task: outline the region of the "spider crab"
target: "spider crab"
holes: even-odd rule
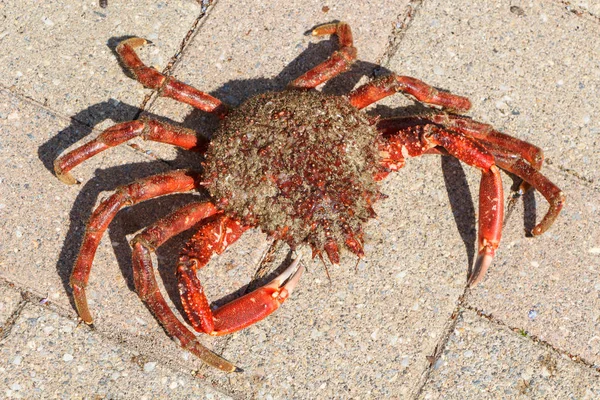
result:
[[[467,98],[438,90],[415,78],[392,74],[377,78],[344,96],[327,95],[311,89],[348,69],[357,57],[349,25],[340,21],[318,26],[311,31],[313,35],[337,35],[340,48],[325,61],[291,82],[285,91],[260,94],[233,110],[213,97],[144,65],[134,50],[147,42],[141,38],[130,38],[120,43],[116,50],[124,64],[141,84],[166,96],[220,117],[220,126],[210,142],[190,130],[149,119],[120,123],[104,131],[94,140],[58,158],[55,162],[56,176],[69,185],[77,182],[68,171],[98,153],[136,137],[172,145],[204,154],[203,171],[179,170],[148,177],[119,188],[96,208],[90,218],[70,281],[80,319],[89,324],[93,323],[86,299],[86,288],[95,252],[104,232],[115,215],[122,208],[159,196],[202,189],[207,190],[211,200],[186,205],[142,231],[132,241],[134,283],[138,295],[172,338],[209,364],[227,371],[240,370],[200,344],[194,334],[174,315],[158,289],[150,255],[168,239],[190,228],[196,231],[180,253],[176,271],[183,309],[192,328],[211,335],[222,335],[240,330],[270,315],[289,297],[304,270],[297,259],[271,283],[212,311],[196,272],[207,264],[213,254],[220,254],[250,227],[259,227],[273,238],[284,240],[293,248],[304,243],[311,245],[313,256],[325,254],[332,263],[339,263],[339,249],[346,248],[359,257],[363,256],[363,223],[376,215],[371,205],[384,196],[378,190],[377,182],[404,165],[405,157],[427,154],[449,154],[481,171],[479,218],[478,255],[468,280],[469,286],[479,282],[488,268],[500,241],[503,216],[503,192],[499,169],[505,170],[523,179],[522,189],[535,188],[548,200],[550,209],[531,233],[538,236],[549,228],[561,210],[564,200],[561,190],[539,172],[543,159],[542,151],[535,146],[497,131],[490,126],[459,115],[472,105]],[[360,110],[379,100],[398,92],[414,97],[417,101],[443,109],[426,115],[384,119],[370,117]]]

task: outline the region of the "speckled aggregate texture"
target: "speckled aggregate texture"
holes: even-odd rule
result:
[[[434,366],[430,381],[419,397],[421,399],[463,399],[467,398],[488,399],[505,398],[550,399],[594,399],[600,397],[600,373],[585,366],[578,365],[562,355],[544,346],[534,344],[530,339],[478,316],[472,311],[464,311],[460,317],[443,353]]]
[[[135,115],[136,110],[126,106],[138,106],[147,91],[126,76],[116,60],[113,50],[118,37],[129,36],[145,37],[156,44],[145,53],[150,64],[160,69],[164,68],[200,11],[199,5],[193,1],[180,0],[167,2],[148,0],[114,4],[105,9],[99,8],[96,1],[73,2],[46,1],[42,2],[28,0],[19,2],[3,2],[0,6],[4,21],[0,30],[0,41],[2,48],[13,50],[0,52],[1,84],[6,87],[10,87],[67,117],[76,116],[79,121],[94,125],[106,119],[117,120],[131,118]]]
[[[93,0],[67,5],[57,2],[3,2],[0,10],[7,23],[0,24],[0,61],[0,287],[0,321],[13,313],[24,291],[32,295],[0,345],[0,397],[25,397],[41,388],[64,394],[66,379],[78,392],[66,392],[65,397],[182,398],[230,396],[237,399],[338,398],[597,398],[598,392],[600,294],[600,169],[598,147],[600,87],[598,6],[590,2],[525,2],[411,1],[372,0],[363,2],[288,1],[284,2],[216,1],[203,17],[196,1],[111,1],[104,10]],[[470,116],[543,148],[548,159],[542,171],[567,194],[567,206],[550,231],[535,239],[523,234],[546,209],[545,200],[533,192],[518,200],[508,216],[500,249],[485,281],[463,297],[467,271],[475,252],[479,173],[448,158],[430,156],[407,160],[407,166],[381,183],[381,191],[390,197],[374,204],[378,217],[364,224],[365,257],[357,263],[356,257],[344,251],[340,265],[327,268],[305,256],[307,271],[290,299],[269,318],[239,333],[221,338],[201,337],[202,342],[246,370],[230,376],[208,368],[169,339],[133,291],[129,239],[142,228],[180,206],[207,196],[201,193],[156,199],[120,212],[98,248],[87,292],[97,331],[77,327],[67,282],[86,221],[94,206],[118,185],[172,168],[200,168],[201,157],[161,144],[133,141],[142,151],[124,145],[96,156],[72,171],[84,184],[68,188],[51,175],[52,162],[60,152],[85,142],[111,124],[135,117],[143,103],[146,117],[164,116],[211,137],[219,121],[169,99],[159,98],[126,75],[113,54],[116,37],[136,34],[154,42],[139,51],[144,61],[235,106],[258,94],[283,89],[291,80],[326,59],[337,47],[336,40],[302,35],[316,24],[338,19],[351,23],[359,60],[350,71],[318,89],[337,96],[387,70],[409,75],[473,100]],[[243,292],[254,279],[268,244],[265,234],[254,228],[199,273],[208,297],[219,304]],[[159,286],[176,314],[180,308],[173,268],[184,234],[160,247],[156,259]],[[412,114],[414,101],[393,95],[366,112],[384,116]],[[288,256],[289,247],[279,241],[273,259],[262,266],[278,269]],[[512,181],[504,175],[507,196]]]
[[[532,193],[521,199],[505,223],[502,242],[486,280],[474,289],[470,304],[497,317],[509,326],[522,328],[570,353],[577,354],[596,365],[600,365],[600,343],[598,339],[600,300],[597,294],[600,280],[598,230],[600,218],[599,155],[597,137],[600,127],[598,108],[600,81],[600,61],[592,55],[600,53],[599,43],[588,39],[600,34],[600,22],[586,13],[578,15],[557,3],[537,2],[519,5],[523,13],[486,2],[453,2],[441,8],[426,2],[399,50],[405,57],[391,63],[394,69],[404,68],[408,74],[419,74],[424,79],[470,97],[473,102],[473,110],[469,114],[506,132],[534,143],[544,150],[546,162],[542,170],[567,195],[567,204],[555,224],[547,233],[536,238],[525,237],[523,231],[532,225],[534,214],[538,220],[548,205],[541,196]],[[461,10],[468,6],[474,12],[465,16]],[[424,51],[429,51],[428,63],[424,62]],[[473,53],[481,55],[474,60]]]
[[[228,399],[231,398],[207,387],[188,374],[173,371],[152,360],[147,359],[144,355],[126,350],[121,346],[111,343],[84,327],[78,327],[75,321],[60,316],[39,306],[28,305],[22,312],[12,328],[10,337],[0,343],[0,381],[3,386],[2,393],[4,398],[26,399],[37,398],[75,398],[83,394],[93,398],[132,398],[143,399],[166,398],[207,399]]]

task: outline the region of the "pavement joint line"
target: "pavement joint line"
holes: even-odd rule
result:
[[[3,325],[0,325],[0,347],[3,341],[8,338],[15,324],[23,310],[28,303],[27,294],[21,291],[21,299]]]
[[[427,357],[429,364],[421,374],[420,380],[411,394],[410,398],[415,399],[419,399],[427,384],[437,362],[443,353],[451,336],[453,335],[460,316],[465,308],[466,299],[469,293],[470,286],[466,285],[463,291],[459,296],[456,302],[456,305],[445,324],[445,328],[443,330],[443,334],[438,341],[434,349],[434,354]]]
[[[0,325],[0,347],[2,347],[4,342],[10,335],[12,329],[23,311],[28,305],[39,308],[45,309],[58,315],[63,318],[77,321],[77,328],[83,327],[87,328],[89,332],[99,336],[103,342],[107,342],[121,347],[133,354],[139,353],[139,355],[132,358],[132,362],[142,368],[145,361],[154,359],[146,354],[129,346],[126,341],[117,340],[105,335],[92,326],[87,325],[77,317],[76,318],[68,312],[66,308],[48,300],[47,296],[41,296],[28,289],[24,288],[17,284],[11,282],[0,275],[0,287],[7,287],[20,293],[21,299],[3,325]],[[199,379],[208,387],[215,391],[235,399],[241,399],[234,393],[229,391],[221,385],[215,385],[203,376],[196,370],[190,369],[189,365],[181,362],[175,362],[172,364],[180,369],[175,369],[172,365],[162,364],[162,367]],[[208,368],[204,366],[201,368]]]
[[[64,318],[73,319],[73,313],[69,314],[69,310],[48,299],[47,296],[37,293],[28,288],[12,282],[1,276],[0,277],[0,287],[6,287],[18,292],[19,292],[22,298],[21,302],[42,305],[51,311],[54,312]]]
[[[53,114],[55,116],[66,121],[74,121],[81,125],[89,127],[93,129],[95,128],[85,122],[77,119],[77,118],[65,115],[53,109],[42,102],[20,92],[14,87],[8,87],[0,84],[0,91],[5,91],[16,97],[17,97],[23,101],[31,104]]]
[[[491,314],[489,314],[477,307],[470,305],[467,300],[462,306],[463,310],[467,310],[475,312],[480,317],[499,326],[506,328],[519,335],[529,339],[538,346],[543,347],[557,354],[567,358],[573,362],[587,367],[597,372],[600,372],[600,366],[580,356],[559,348],[549,342],[539,338],[539,337],[528,332],[522,328],[515,327],[508,324]]]
[[[25,102],[29,103],[34,106],[42,109],[56,117],[72,124],[73,122],[91,129],[91,133],[95,133],[97,137],[104,131],[93,126],[89,125],[89,124],[74,117],[65,115],[47,106],[38,100],[17,91],[13,88],[4,86],[5,85],[0,84],[0,91],[5,91]],[[143,149],[138,145],[134,143],[127,143],[127,147],[136,153],[152,159],[153,160],[162,162],[170,166],[171,164],[166,160],[157,157],[153,153]],[[134,120],[138,119],[141,113],[141,109],[133,119]]]
[[[391,60],[397,52],[401,43],[410,27],[413,20],[421,7],[423,3],[423,0],[410,0],[401,14],[399,14],[390,34],[386,48],[381,57],[378,58],[376,62],[380,67],[388,67]]]

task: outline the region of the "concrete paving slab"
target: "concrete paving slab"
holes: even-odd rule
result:
[[[372,0],[355,3],[336,1],[323,2],[318,0],[287,2],[258,2],[247,0],[234,2],[217,2],[202,21],[197,33],[184,51],[180,61],[175,64],[172,74],[179,79],[215,96],[227,104],[236,106],[253,95],[270,90],[281,90],[293,79],[326,59],[337,49],[337,41],[326,37],[316,38],[304,34],[316,25],[336,20],[348,22],[351,26],[360,61],[342,79],[335,79],[323,89],[327,91],[344,93],[349,91],[365,74],[370,76],[375,66],[386,50],[392,31],[405,11],[408,1]],[[158,99],[149,109],[151,113],[165,116],[209,136],[215,126],[204,118],[204,114],[169,99]],[[144,148],[150,149],[166,159],[175,159],[176,150],[145,143]]]
[[[68,281],[81,241],[86,222],[94,206],[118,186],[142,177],[170,169],[165,163],[154,161],[124,145],[97,156],[77,168],[73,173],[85,183],[77,186],[68,186],[60,182],[49,169],[57,155],[75,139],[99,133],[77,122],[66,120],[33,102],[4,90],[0,94],[0,114],[3,134],[0,140],[1,167],[0,214],[0,276],[22,288],[26,288],[40,297],[46,297],[69,315],[75,316]],[[138,349],[143,349],[155,359],[168,360],[163,351],[179,362],[188,364],[184,358],[189,356],[167,337],[134,293],[128,239],[131,235],[172,210],[194,199],[187,196],[160,199],[152,203],[123,211],[105,236],[96,255],[89,286],[89,301],[98,331],[117,341],[127,342]],[[164,274],[171,296],[177,291],[170,267],[178,249],[175,245],[170,252],[159,253],[159,258],[166,257]]]
[[[22,299],[21,294],[16,290],[8,286],[9,285],[0,284],[0,336],[3,336],[6,328],[7,320],[12,316]]]
[[[568,195],[567,207],[550,231],[537,238],[522,237],[523,223],[522,218],[512,218],[504,229],[505,240],[496,259],[496,265],[490,269],[487,280],[473,290],[468,303],[512,327],[520,328],[565,351],[579,356],[600,367],[600,338],[598,334],[600,319],[600,297],[598,293],[600,286],[600,243],[598,239],[600,232],[598,224],[600,217],[600,191],[571,178],[562,178],[555,181]],[[524,211],[520,206],[514,213],[522,216]]]
[[[596,317],[596,250],[597,192],[597,158],[593,142],[596,131],[598,64],[588,54],[597,54],[597,43],[583,40],[597,36],[598,24],[554,4],[519,6],[522,11],[455,2],[441,6],[425,1],[391,61],[386,52],[406,3],[373,0],[364,5],[310,2],[281,5],[248,2],[218,3],[201,25],[174,70],[175,76],[234,105],[263,90],[281,89],[292,78],[328,57],[336,42],[307,38],[300,34],[317,23],[338,19],[351,22],[362,63],[345,76],[322,89],[331,93],[344,93],[373,72],[376,62],[390,60],[384,67],[414,76],[472,98],[475,108],[470,115],[544,147],[552,165],[545,170],[569,195],[567,211],[550,233],[534,240],[523,238],[523,228],[546,207],[539,197],[525,199],[526,208],[515,208],[504,233],[505,241],[487,281],[471,293],[469,306],[490,314],[508,326],[521,328],[592,363],[597,363]],[[371,397],[407,396],[420,388],[419,383],[446,328],[473,259],[478,175],[447,158],[413,159],[405,169],[384,183],[384,191],[391,197],[376,206],[380,218],[367,224],[367,256],[355,269],[356,259],[345,257],[340,267],[330,268],[331,283],[319,263],[311,263],[297,293],[276,314],[252,328],[227,338],[200,340],[246,369],[246,373],[226,376],[203,365],[170,341],[132,291],[128,238],[158,217],[198,197],[185,196],[158,200],[121,213],[98,249],[89,291],[92,309],[101,338],[89,347],[110,340],[181,374],[194,370],[225,392],[240,398]],[[124,74],[102,39],[97,43],[84,34],[85,49],[95,48],[91,78],[82,83],[59,62],[47,80],[24,73],[19,81],[0,81],[11,89],[0,92],[1,155],[0,226],[0,276],[53,301],[65,315],[74,316],[66,284],[88,215],[99,199],[119,184],[175,167],[197,165],[198,158],[161,145],[142,144],[170,165],[124,146],[90,160],[74,172],[85,181],[81,187],[65,187],[47,170],[59,152],[98,133],[75,121],[102,128],[114,122],[132,118],[146,91]],[[252,230],[200,274],[210,298],[221,303],[248,285],[268,244],[263,234]],[[158,29],[156,44],[141,51],[149,65],[164,66],[187,32],[189,14],[173,13],[198,6],[192,1],[183,6],[170,2],[166,13],[142,18],[139,31],[131,32],[133,21],[121,22],[119,35],[134,34],[147,37]],[[170,100],[158,98],[148,110],[209,134],[215,121]],[[162,287],[174,310],[180,309],[171,268],[185,234],[160,249],[157,256]],[[98,16],[98,24],[116,23],[114,17],[129,18],[123,7],[141,7],[145,4],[112,4],[106,17]],[[412,102],[395,95],[375,110],[389,115]],[[51,87],[58,71],[77,95],[76,100]],[[567,279],[557,266],[567,266],[580,281]],[[85,379],[97,388],[103,377],[88,374]],[[69,8],[67,21],[72,22],[79,12]],[[17,55],[38,49],[16,46]],[[59,11],[47,12],[56,27]],[[43,90],[52,94],[44,106]],[[486,53],[495,59],[479,63]],[[0,70],[16,70],[0,62]],[[536,270],[524,279],[523,270]],[[14,37],[10,30],[0,40]],[[91,3],[84,16],[93,14]],[[283,15],[290,24],[280,24]]]
[[[126,36],[142,36],[151,40],[157,45],[147,50],[148,63],[163,69],[178,50],[182,40],[200,13],[200,6],[194,1],[180,0],[167,2],[147,0],[130,2],[115,1],[107,8],[101,9],[96,1],[79,2],[66,4],[56,1],[44,1],[3,2],[0,6],[4,21],[0,30],[0,45],[5,49],[13,49],[0,54],[1,84],[51,107],[56,112],[69,117],[78,114],[79,121],[93,125],[103,119],[130,119],[136,114],[131,109],[120,107],[120,101],[138,107],[147,91],[125,76],[114,55],[115,38]]]
[[[81,396],[99,398],[127,398],[150,399],[156,398],[227,399],[232,398],[205,385],[201,381],[187,374],[171,370],[160,363],[146,359],[144,355],[126,349],[87,329],[78,328],[75,322],[40,306],[29,305],[24,308],[13,326],[9,337],[0,342],[0,384],[4,398],[73,398]]]
[[[474,105],[468,115],[537,145],[544,150],[548,162],[565,171],[597,184],[600,177],[600,160],[595,139],[600,131],[599,109],[600,79],[600,42],[589,39],[600,35],[600,24],[598,20],[570,12],[562,2],[539,2],[504,4],[479,1],[451,1],[440,5],[435,2],[424,2],[417,12],[411,26],[388,67],[396,72],[417,77],[437,86],[469,97]]]
[[[594,399],[600,396],[600,373],[585,365],[571,361],[563,355],[543,346],[539,346],[531,340],[508,328],[486,320],[472,311],[465,310],[460,315],[456,326],[440,359],[436,362],[428,381],[420,394],[420,399],[463,399],[468,398],[487,399],[498,398],[559,399]]]
[[[383,192],[391,197],[375,205],[379,217],[366,225],[365,258],[359,262],[346,253],[339,266],[329,266],[330,282],[320,261],[311,262],[296,292],[276,313],[258,324],[232,336],[224,352],[225,357],[235,360],[245,369],[245,373],[226,377],[213,374],[212,379],[236,395],[245,396],[249,391],[257,398],[324,398],[407,397],[419,384],[421,373],[428,364],[427,357],[433,354],[446,329],[446,323],[456,306],[455,302],[464,290],[468,265],[468,254],[451,212],[438,158],[429,158],[413,163],[384,183]],[[421,179],[425,170],[438,171]],[[402,204],[412,204],[408,211]]]
[[[588,39],[598,35],[599,23],[570,12],[558,3],[534,2],[520,5],[523,12],[517,12],[508,5],[496,5],[491,3],[454,1],[441,7],[429,2],[423,3],[390,65],[393,70],[415,76],[442,88],[471,97],[474,107],[469,115],[540,146],[546,153],[549,166],[544,167],[543,172],[566,193],[568,200],[564,211],[550,231],[538,238],[525,238],[523,230],[532,228],[536,217],[538,221],[547,208],[545,201],[537,195],[529,194],[509,217],[498,254],[485,282],[474,289],[470,304],[498,318],[509,326],[522,328],[565,350],[581,356],[593,363],[599,363],[598,332],[598,297],[594,288],[598,280],[598,177],[597,122],[600,64],[593,54],[600,54],[598,43]]]
[[[600,3],[594,0],[592,1],[580,1],[572,2],[572,4],[568,3],[565,6],[568,10],[578,15],[583,13],[590,14],[587,16],[596,18],[600,17]]]

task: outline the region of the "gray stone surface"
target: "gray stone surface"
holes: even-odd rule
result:
[[[141,86],[125,76],[114,55],[117,38],[125,36],[142,36],[157,44],[144,53],[148,58],[148,64],[163,69],[178,49],[182,40],[200,13],[200,7],[196,2],[184,0],[170,1],[158,1],[150,0],[127,2],[113,2],[107,9],[100,9],[96,1],[65,3],[57,1],[28,1],[4,2],[0,5],[3,21],[0,31],[0,47],[11,50],[0,53],[0,67],[3,72],[0,78],[0,84],[47,105],[60,114],[93,125],[105,120],[131,119],[137,110],[125,106],[139,106],[146,91]]]
[[[473,104],[471,116],[539,146],[544,150],[548,162],[564,171],[597,183],[600,176],[600,159],[598,155],[597,138],[600,131],[600,120],[597,114],[600,89],[600,62],[596,56],[600,51],[600,43],[589,38],[600,36],[600,25],[597,20],[586,15],[579,16],[567,10],[561,2],[536,2],[515,4],[523,13],[511,11],[511,4],[480,1],[450,1],[441,6],[435,2],[424,1],[389,67],[397,72],[418,77],[434,85],[469,97]]]
[[[536,344],[530,339],[508,328],[486,320],[467,310],[462,312],[455,328],[440,359],[436,362],[432,373],[419,398],[424,399],[461,399],[470,398],[485,399],[508,398],[549,399],[594,399],[600,396],[600,373],[585,365],[570,360],[565,355],[543,345]]]
[[[500,319],[510,326],[520,328],[566,351],[580,356],[592,363],[600,366],[600,338],[598,334],[600,327],[600,298],[598,294],[600,287],[600,244],[598,240],[600,229],[598,223],[600,216],[600,191],[575,179],[558,177],[555,181],[568,195],[567,206],[552,230],[537,238],[523,238],[523,211],[522,204],[515,209],[514,216],[506,225],[504,232],[505,240],[486,281],[481,285],[473,289],[473,297],[468,301],[473,306]],[[536,205],[544,201],[538,198]]]
[[[62,332],[75,318],[67,282],[86,221],[94,206],[117,186],[148,175],[178,167],[198,167],[199,158],[164,145],[135,141],[142,151],[124,145],[89,160],[74,171],[84,184],[67,188],[50,173],[52,162],[60,152],[84,143],[113,122],[132,118],[149,92],[124,74],[106,42],[112,37],[139,34],[156,42],[140,51],[142,59],[162,70],[173,57],[201,10],[195,1],[112,2],[103,10],[94,1],[62,8],[54,2],[0,5],[9,23],[0,27],[0,44],[13,50],[0,54],[0,278],[51,302],[54,312],[30,304],[0,348],[13,359],[27,350],[20,367],[2,365],[2,381],[14,397],[29,389],[33,377],[50,388],[69,374],[81,374],[81,395],[131,393],[142,397],[141,387],[165,398],[174,381],[178,390],[211,384],[234,398],[409,398],[419,391],[429,370],[433,372],[421,395],[443,397],[452,394],[451,382],[464,378],[470,359],[462,353],[487,347],[489,338],[508,347],[502,359],[510,374],[480,373],[486,380],[461,386],[461,398],[480,398],[482,385],[541,397],[553,391],[585,398],[587,385],[595,398],[595,371],[552,355],[544,368],[547,347],[466,312],[453,337],[470,328],[472,332],[459,344],[452,338],[440,363],[430,367],[430,356],[442,345],[474,255],[479,173],[447,158],[429,157],[413,160],[382,184],[388,199],[375,204],[379,218],[366,224],[366,258],[359,262],[345,254],[339,267],[329,267],[330,282],[321,262],[307,262],[308,270],[293,297],[268,319],[235,335],[200,340],[246,370],[243,374],[225,375],[209,368],[170,341],[133,291],[128,238],[157,218],[198,197],[186,195],[152,201],[121,212],[98,248],[88,292],[97,333],[83,327]],[[344,93],[376,72],[392,71],[413,76],[472,99],[474,109],[467,114],[542,147],[548,156],[544,172],[566,192],[569,203],[550,232],[534,240],[523,233],[547,208],[537,193],[517,202],[507,221],[497,258],[485,281],[469,293],[464,304],[486,314],[503,326],[538,337],[560,351],[580,357],[588,364],[599,365],[598,310],[599,263],[598,220],[598,101],[600,69],[597,59],[599,24],[593,3],[539,2],[493,6],[489,3],[413,1],[412,18],[405,19],[406,2],[375,1],[363,2],[220,2],[211,7],[171,71],[177,77],[234,105],[257,92],[283,88],[289,80],[325,59],[335,47],[335,40],[311,38],[301,34],[316,24],[338,19],[350,22],[361,61],[350,72],[321,88],[328,93]],[[199,273],[210,299],[222,303],[248,286],[269,243],[262,233],[252,230]],[[170,119],[209,135],[216,121],[171,100],[153,97],[144,112]],[[185,234],[158,250],[158,274],[162,289],[175,312],[180,308],[172,266]],[[403,114],[413,101],[394,95],[369,111],[383,116]],[[0,292],[0,320],[21,298],[9,290]],[[153,372],[161,376],[154,387],[142,385],[142,378]],[[272,267],[277,267],[287,255],[287,246],[279,246]],[[67,353],[74,357],[65,373],[58,367]],[[91,367],[97,362],[111,363],[111,374]],[[457,349],[465,364],[445,362]],[[26,343],[41,343],[46,360]],[[478,369],[496,368],[485,355]],[[491,337],[477,334],[482,325]]]
[[[126,146],[115,148],[86,162],[73,173],[83,181],[83,185],[67,186],[57,180],[50,170],[53,160],[73,139],[99,134],[76,122],[66,120],[33,102],[4,90],[0,94],[0,107],[5,135],[0,138],[1,217],[0,261],[2,265],[2,277],[42,297],[46,297],[70,315],[76,316],[71,302],[68,281],[81,241],[86,222],[94,206],[118,186],[140,177],[164,171],[169,167],[165,163],[157,162]],[[190,200],[189,196],[184,198],[164,199],[122,212],[113,226],[104,237],[96,255],[90,279],[89,302],[98,330],[117,340],[131,341],[135,348],[147,349],[156,356],[167,360],[160,353],[171,354],[171,359],[184,361],[177,345],[167,338],[133,291],[128,237],[160,216]],[[172,294],[174,282],[169,260],[165,265],[164,275]],[[174,251],[159,254],[160,258],[176,255]]]
[[[549,232],[536,239],[524,237],[523,228],[532,226],[534,210],[538,220],[547,208],[545,200],[538,195],[525,198],[526,210],[520,201],[505,225],[501,247],[486,281],[475,289],[471,304],[498,317],[509,325],[522,328],[560,347],[596,363],[600,362],[597,336],[599,300],[594,287],[598,281],[598,203],[597,166],[599,152],[595,143],[600,121],[596,120],[600,77],[600,64],[588,58],[598,51],[589,40],[589,32],[598,32],[598,22],[572,14],[557,4],[537,4],[522,6],[524,15],[514,14],[508,5],[495,7],[488,3],[469,3],[474,13],[463,15],[460,1],[440,8],[426,2],[420,9],[397,54],[408,54],[392,60],[391,66],[457,93],[469,95],[473,102],[473,110],[468,114],[544,148],[548,163],[543,172],[566,193],[568,201],[563,213]],[[425,49],[429,51],[427,59],[423,60]],[[577,69],[577,65],[586,65],[585,70]],[[482,56],[473,60],[473,52]]]
[[[273,393],[279,398],[336,397],[349,398],[407,396],[416,388],[421,372],[429,365],[426,357],[434,353],[436,345],[445,332],[445,325],[456,306],[455,301],[464,289],[468,263],[461,237],[454,224],[437,159],[430,159],[407,166],[402,177],[399,173],[385,182],[383,190],[390,198],[377,204],[376,211],[380,217],[366,225],[365,258],[359,262],[347,253],[339,266],[329,266],[330,282],[320,260],[307,264],[308,270],[293,297],[274,314],[254,327],[236,334],[228,342],[224,355],[238,362],[247,372],[243,375],[215,378],[237,395],[253,389],[258,399]],[[423,179],[410,179],[411,184],[403,185],[403,176],[419,176],[426,169],[439,171]],[[428,209],[425,214],[403,210],[399,204],[411,204],[414,210]],[[448,229],[433,229],[439,225]]]
[[[12,329],[11,335],[0,343],[0,389],[4,398],[75,398],[81,396],[92,398],[132,398],[143,399],[166,398],[207,399],[230,399],[230,397],[206,386],[202,381],[187,374],[166,368],[157,359],[149,359],[145,355],[129,351],[84,327],[78,327],[74,320],[65,318],[42,307],[30,305],[24,308]]]

